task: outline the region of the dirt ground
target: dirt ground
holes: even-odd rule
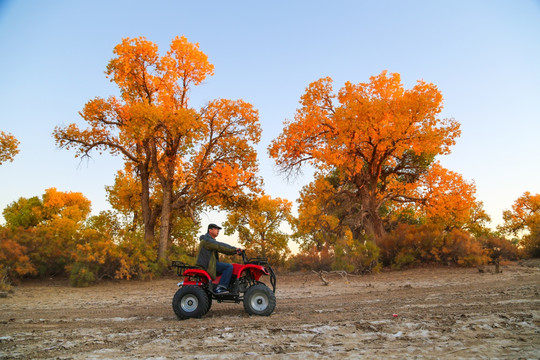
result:
[[[474,268],[428,268],[399,271],[386,271],[379,274],[345,278],[336,273],[324,277],[331,282],[326,287],[315,273],[278,275],[276,311],[269,317],[247,316],[241,304],[215,304],[203,319],[179,321],[172,312],[171,301],[176,289],[177,278],[143,281],[104,282],[88,288],[71,288],[65,281],[55,280],[26,283],[19,286],[6,298],[0,298],[0,358],[19,359],[149,359],[233,359],[246,358],[285,359],[396,358],[496,358],[521,359],[540,358],[540,266],[536,263],[503,265],[501,273],[480,272]]]

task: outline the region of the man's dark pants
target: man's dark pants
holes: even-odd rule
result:
[[[233,271],[233,265],[228,263],[217,262],[216,267],[216,272],[218,275],[221,274],[221,278],[219,282],[219,285],[225,287],[223,288],[228,288]]]

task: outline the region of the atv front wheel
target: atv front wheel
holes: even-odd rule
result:
[[[174,311],[178,318],[182,320],[190,318],[200,318],[205,315],[209,308],[209,301],[208,296],[204,290],[198,286],[184,286],[177,291],[173,298],[172,306]]]
[[[212,306],[212,298],[210,294],[208,294],[208,306],[206,311],[205,314],[209,311]]]
[[[245,294],[243,303],[245,311],[250,315],[269,316],[274,310],[276,304],[276,300],[275,295],[266,285],[262,284],[256,284],[248,289]]]

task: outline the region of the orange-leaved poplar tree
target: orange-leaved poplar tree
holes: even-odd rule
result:
[[[527,191],[516,200],[512,206],[512,210],[504,210],[503,215],[504,223],[498,227],[499,231],[505,234],[513,235],[522,248],[527,256],[540,257],[540,194],[532,194]]]
[[[227,234],[238,232],[239,241],[247,250],[268,258],[274,263],[284,263],[286,255],[290,253],[288,245],[288,240],[290,236],[283,231],[282,226],[289,225],[294,221],[291,213],[292,203],[285,199],[277,198],[273,198],[265,194],[261,194],[263,195],[250,197],[243,205],[230,212],[224,225]]]
[[[0,165],[8,161],[12,162],[14,158],[19,152],[18,145],[19,147],[20,142],[11,134],[0,131]]]
[[[296,112],[294,119],[286,122],[283,132],[274,140],[269,148],[269,153],[276,161],[278,167],[289,176],[301,171],[302,165],[309,164],[316,168],[318,178],[332,177],[330,185],[335,193],[333,200],[344,204],[340,211],[356,238],[364,234],[377,238],[384,234],[383,211],[392,204],[415,203],[422,204],[428,201],[426,192],[419,191],[423,179],[432,171],[435,156],[450,153],[450,148],[460,134],[460,124],[453,119],[441,119],[442,95],[435,85],[421,81],[409,90],[403,87],[399,74],[383,71],[380,75],[371,77],[369,82],[356,84],[348,82],[335,95],[331,78],[323,78],[310,84],[301,98],[301,106]]]
[[[185,37],[175,37],[165,55],[159,56],[157,45],[141,37],[133,39],[127,38],[114,48],[115,57],[109,62],[106,73],[121,91],[121,97],[97,98],[88,102],[81,113],[89,128],[81,129],[75,124],[55,129],[54,135],[59,146],[67,148],[76,147],[78,156],[88,156],[92,150],[121,154],[138,178],[141,187],[140,200],[146,241],[152,244],[159,218],[159,239],[158,258],[164,260],[169,244],[172,211],[176,210],[186,216],[193,216],[205,206],[227,206],[246,189],[257,190],[261,182],[256,175],[258,165],[253,144],[260,140],[260,131],[257,110],[250,104],[240,100],[217,99],[198,110],[189,106],[189,94],[193,86],[200,85],[208,76],[213,75],[214,68],[197,44],[190,43]],[[152,192],[159,192],[160,206],[152,206]]]
[[[526,191],[517,199],[512,206],[512,210],[505,210],[503,213],[504,224],[499,227],[499,230],[505,233],[517,236],[530,233],[532,231],[537,227],[540,226],[540,194],[531,194],[530,192]]]
[[[122,155],[125,161],[133,168],[140,180],[140,199],[143,218],[145,238],[148,243],[153,243],[156,217],[150,204],[150,167],[153,148],[151,139],[155,126],[151,112],[157,100],[157,88],[159,84],[157,77],[160,64],[157,46],[143,38],[137,39],[125,39],[113,49],[116,56],[109,63],[106,73],[118,86],[121,92],[121,99],[112,96],[107,99],[97,97],[86,103],[80,114],[89,126],[84,130],[74,123],[64,127],[56,127],[53,134],[58,146],[68,149],[73,148],[77,150],[75,157],[89,157],[92,151],[102,152],[107,151],[114,155]]]

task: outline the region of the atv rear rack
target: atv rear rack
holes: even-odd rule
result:
[[[196,267],[185,263],[180,261],[172,261],[171,267],[176,267],[176,271],[178,276],[182,276],[183,275],[185,270],[189,269],[196,268]]]

